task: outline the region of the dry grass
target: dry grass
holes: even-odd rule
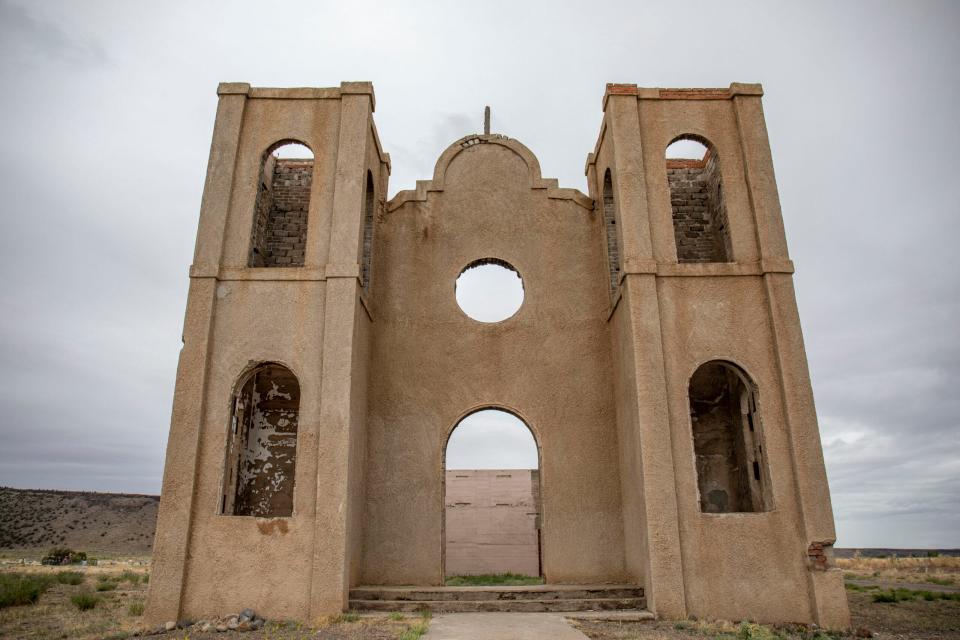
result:
[[[920,557],[892,557],[882,558],[857,557],[836,559],[834,564],[845,572],[845,577],[861,579],[875,579],[894,582],[925,583],[960,586],[960,557],[952,556]]]

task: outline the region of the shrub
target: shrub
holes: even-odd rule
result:
[[[144,603],[139,601],[130,603],[128,610],[128,614],[132,616],[141,616],[144,612]]]
[[[149,582],[149,577],[150,579],[149,573],[142,575],[142,581],[144,584],[148,584]]]
[[[96,588],[98,592],[112,591],[117,588],[117,584],[115,582],[103,581],[97,583]]]
[[[99,603],[100,599],[95,595],[88,592],[82,592],[84,593],[77,594],[71,597],[71,601],[80,611],[84,611],[92,609]]]
[[[2,573],[0,577],[0,608],[17,605],[34,604],[41,594],[48,589],[52,582],[51,576],[8,573]]]
[[[87,559],[86,553],[75,551],[69,548],[63,547],[56,547],[49,550],[46,555],[42,558],[41,563],[45,565],[54,565],[77,564]]]
[[[389,619],[393,621],[399,621],[403,620],[404,617],[402,613],[398,612],[393,612],[389,615]]]
[[[334,622],[343,622],[350,623],[358,621],[360,618],[359,614],[352,612],[347,612],[341,614],[335,618]]]

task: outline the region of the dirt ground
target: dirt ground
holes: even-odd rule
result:
[[[929,601],[922,599],[892,603],[873,602],[873,593],[848,592],[853,629],[864,635],[868,632],[879,640],[960,640],[960,601]],[[575,624],[583,633],[593,640],[696,640],[700,638],[715,638],[719,640],[832,640],[840,636],[797,627],[772,627],[764,625],[694,622],[641,622],[625,623],[588,621]]]
[[[85,576],[81,585],[53,584],[35,604],[0,608],[0,639],[72,639],[81,640],[130,638],[145,628],[140,607],[145,600],[147,584],[116,580],[124,570],[147,576],[147,568],[140,559],[104,566],[75,568],[4,565],[0,570],[24,573],[80,570]],[[875,590],[849,590],[848,594],[854,630],[868,631],[879,640],[960,640],[960,600],[926,600],[922,598],[892,603],[874,602]],[[418,640],[430,621],[416,616],[398,616],[345,614],[318,628],[308,628],[293,622],[271,621],[258,631],[217,633],[203,633],[193,628],[172,631],[146,637],[164,640]],[[590,621],[576,623],[580,630],[594,640],[835,640],[838,636],[800,628],[697,622],[641,622],[625,623]],[[957,566],[939,566],[934,570],[911,563],[904,572],[911,584],[956,588]],[[871,580],[906,584],[894,571],[870,567],[859,571],[849,568],[851,581]],[[71,602],[71,597],[82,592],[90,592],[101,599],[91,611],[79,612]],[[115,590],[98,592],[96,586],[100,577],[114,577]]]

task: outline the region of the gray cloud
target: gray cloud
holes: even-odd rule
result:
[[[0,137],[0,209],[3,225],[0,235],[0,381],[0,483],[17,486],[157,492],[159,488],[187,281],[219,81],[242,80],[263,86],[330,86],[351,78],[375,81],[380,139],[394,159],[391,194],[431,175],[436,158],[451,141],[481,129],[483,105],[493,106],[493,130],[518,138],[539,156],[544,175],[585,191],[582,163],[596,140],[604,82],[635,82],[647,86],[726,86],[730,81],[764,82],[766,113],[791,251],[798,268],[796,285],[842,545],[959,546],[960,401],[952,388],[960,377],[960,272],[954,259],[960,207],[952,188],[960,169],[960,131],[954,113],[960,94],[951,66],[959,55],[960,9],[951,2],[744,3],[604,3],[491,3],[467,11],[455,4],[368,7],[355,2],[319,8],[314,2],[277,11],[261,4],[0,2]]]

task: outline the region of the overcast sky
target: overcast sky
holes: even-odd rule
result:
[[[517,138],[537,153],[545,175],[586,192],[583,164],[598,135],[605,82],[633,82],[642,86],[725,87],[732,81],[764,83],[764,101],[814,386],[841,546],[960,546],[960,270],[958,266],[960,145],[960,2],[683,3],[443,2],[377,6],[363,2],[310,3],[0,2],[0,209],[2,213],[0,301],[0,485],[135,492],[159,492],[184,306],[219,81],[244,81],[260,86],[337,86],[341,80],[373,80],[380,137],[394,164],[390,194],[431,176],[435,159],[452,140],[481,129],[483,105],[493,105],[493,130]]]

